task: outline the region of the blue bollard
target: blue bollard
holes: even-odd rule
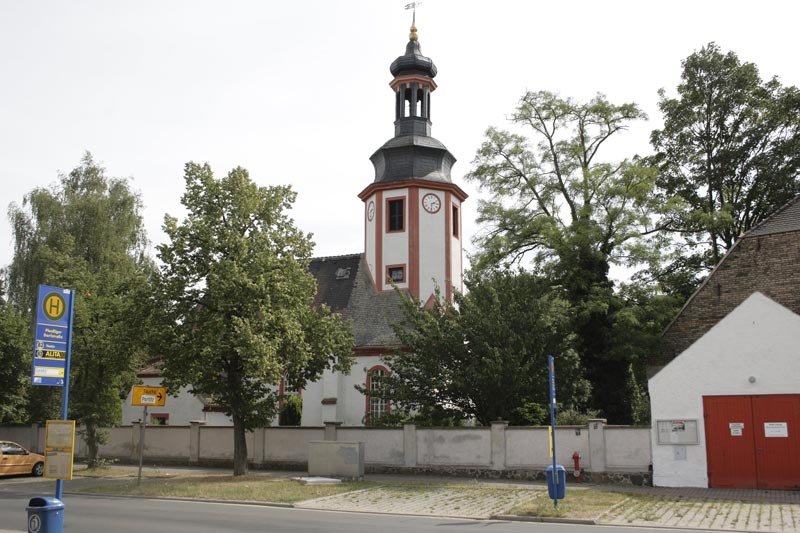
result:
[[[30,500],[27,508],[28,514],[28,533],[63,533],[64,509],[64,504],[59,499],[51,497],[35,497]]]
[[[559,464],[556,467],[556,473],[557,477],[553,475],[553,466],[551,465],[546,468],[546,475],[549,498],[555,500],[559,500],[564,498],[566,493],[566,473],[565,468]],[[556,486],[556,479],[558,483]]]

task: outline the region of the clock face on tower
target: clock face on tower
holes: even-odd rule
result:
[[[375,209],[375,205],[373,201],[370,201],[367,208],[367,212],[368,220],[371,221],[374,219]]]
[[[422,197],[422,203],[423,207],[426,211],[430,213],[434,213],[438,212],[441,206],[441,201],[437,195],[432,193],[429,193]]]

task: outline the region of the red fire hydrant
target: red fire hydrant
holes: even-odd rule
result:
[[[574,464],[574,469],[573,474],[575,478],[576,482],[580,482],[581,469],[580,462],[581,456],[576,450],[572,456]]]

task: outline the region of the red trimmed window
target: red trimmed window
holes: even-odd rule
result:
[[[404,265],[388,265],[387,268],[387,282],[398,284],[406,282],[405,267]]]
[[[397,199],[389,199],[387,202],[387,215],[388,219],[387,224],[387,231],[391,232],[398,231],[404,231],[404,198],[399,198]]]
[[[390,402],[383,398],[374,395],[374,393],[380,391],[383,385],[383,378],[389,374],[388,370],[382,366],[374,366],[367,372],[366,383],[366,388],[369,393],[367,397],[365,422],[368,426],[373,424],[382,417],[390,412]]]
[[[455,238],[459,238],[459,210],[457,206],[453,205],[452,208],[452,233]]]

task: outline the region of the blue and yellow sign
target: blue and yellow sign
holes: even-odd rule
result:
[[[33,355],[32,385],[55,386],[65,386],[66,358],[71,332],[71,318],[69,310],[73,296],[72,290],[40,284],[37,302],[36,325]]]

